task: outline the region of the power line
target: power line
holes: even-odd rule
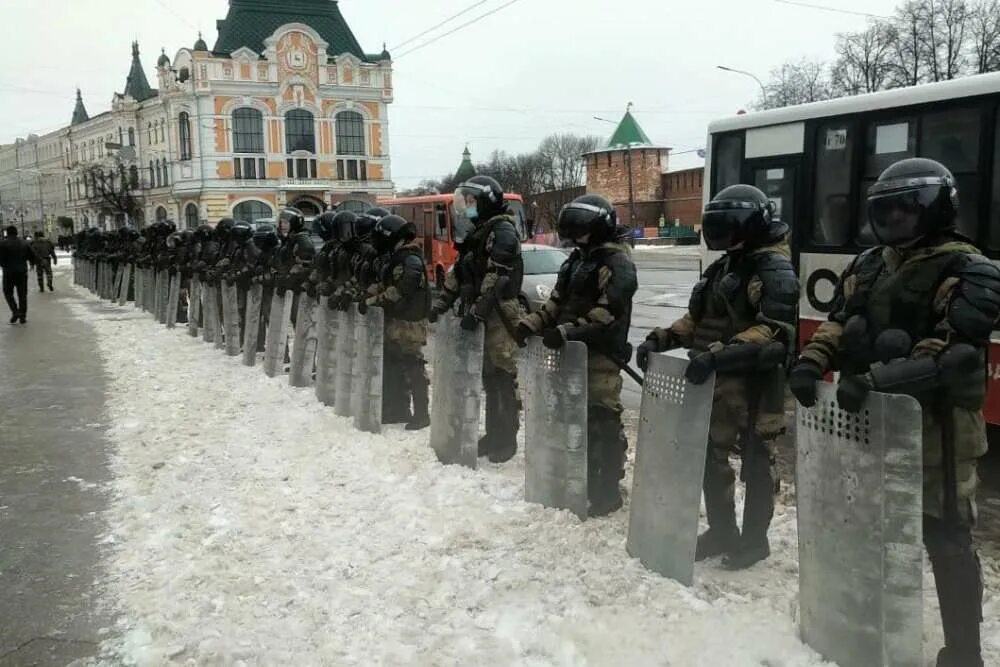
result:
[[[391,52],[406,45],[446,24],[470,11],[475,8],[490,1],[488,0],[480,0],[437,24],[397,45],[391,48]]]
[[[176,18],[188,26],[197,31],[198,27],[189,21],[186,17],[179,13],[162,0],[154,0],[154,2],[166,10]]]
[[[418,45],[396,56],[395,60],[432,44],[439,40],[500,11],[518,2],[520,0],[510,0],[510,1],[457,27]]]
[[[830,12],[859,16],[880,20],[892,20],[888,17],[864,12],[848,10],[839,8],[815,4],[793,0],[773,0],[777,3],[790,5],[813,9]]]

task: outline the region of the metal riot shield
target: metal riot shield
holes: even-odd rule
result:
[[[166,324],[170,292],[170,288],[171,280],[169,274],[165,269],[160,272],[160,283],[159,281],[160,295],[159,310],[157,314],[158,321],[162,324]]]
[[[432,404],[430,442],[439,460],[446,465],[459,464],[473,469],[477,467],[481,398],[483,393],[482,378],[484,347],[484,329],[480,325],[475,332],[464,331],[460,326],[460,319],[448,313],[442,315],[435,324],[434,343]]]
[[[316,300],[304,292],[299,295],[297,314],[294,331],[294,340],[290,360],[289,381],[291,387],[309,387],[311,383],[317,345]]]
[[[339,334],[336,344],[337,370],[335,383],[335,414],[344,417],[351,416],[353,368],[356,353],[355,346],[355,330],[357,315],[356,304],[351,304],[346,312],[338,312],[339,328]]]
[[[224,281],[222,283],[223,306],[225,310],[224,320],[225,324],[225,349],[227,356],[240,356],[241,350],[240,322],[237,285]]]
[[[150,268],[150,272],[152,277],[152,282],[153,292],[151,301],[152,307],[151,315],[157,320],[160,311],[161,291],[161,276],[162,272],[158,271],[154,268]]]
[[[322,296],[316,309],[316,320],[317,338],[315,392],[318,400],[327,407],[335,405],[337,360],[336,351],[336,343],[338,335],[339,321],[336,311],[329,309],[329,297]]]
[[[187,325],[188,333],[191,337],[197,338],[199,334],[199,320],[201,316],[201,283],[199,277],[196,275],[191,277],[188,293],[188,321]]]
[[[179,272],[169,278],[169,285],[168,298],[166,308],[166,327],[171,329],[176,327],[181,287],[181,276]]]
[[[245,320],[243,344],[243,365],[252,366],[256,365],[260,321],[263,296],[263,284],[253,284],[248,291],[246,303]]]
[[[796,449],[797,453],[796,484],[799,547],[800,627],[802,639],[827,659],[842,665],[922,666],[922,414],[918,402],[910,396],[871,393],[863,409],[856,416],[838,409],[835,385],[820,382],[816,407],[797,409]]]
[[[116,302],[120,299],[122,280],[124,276],[124,266],[122,263],[118,268],[114,275],[113,284],[109,296],[110,299]]]
[[[372,433],[381,433],[384,343],[384,313],[382,308],[370,306],[365,314],[356,316],[355,355],[354,364],[352,369],[351,406],[355,428],[361,431]]]
[[[204,281],[201,285],[201,295],[203,319],[202,338],[204,342],[214,343],[216,334],[218,328],[217,324],[218,312],[213,298],[214,290],[213,286]]]
[[[709,429],[714,397],[714,374],[702,385],[693,385],[684,378],[688,362],[684,359],[664,354],[651,354],[644,380],[630,510],[627,551],[650,570],[689,586],[693,579],[699,515]]]
[[[220,280],[218,284],[213,286],[210,295],[213,300],[213,306],[216,311],[216,319],[215,317],[216,329],[214,343],[215,349],[225,350],[225,336],[228,329],[228,321],[229,313],[225,303],[225,282]]]
[[[583,520],[588,516],[587,464],[588,442],[587,422],[588,380],[587,345],[573,340],[559,350],[546,349],[539,337],[533,336],[529,340],[524,356],[521,377],[525,378],[525,501],[560,509],[568,509]]]
[[[281,294],[276,290],[272,298],[265,344],[265,352],[263,368],[265,373],[268,377],[274,377],[277,373],[283,358],[286,341],[287,326],[285,318],[286,309],[285,304],[286,298],[290,302],[291,292]],[[290,312],[290,303],[287,312]]]
[[[134,307],[141,309],[143,306],[143,280],[144,272],[142,268],[136,266],[134,271],[135,287],[134,289],[135,295]]]
[[[133,268],[132,264],[124,264],[121,273],[123,273],[118,295],[118,302],[120,306],[124,306],[127,302],[132,279]]]

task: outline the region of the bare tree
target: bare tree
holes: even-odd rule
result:
[[[90,203],[96,207],[107,208],[115,214],[123,214],[131,220],[136,220],[142,213],[142,204],[136,193],[140,188],[137,168],[133,166],[127,170],[121,162],[116,162],[106,171],[102,165],[92,164],[84,167],[82,171],[85,192]]]
[[[755,105],[759,109],[777,108],[830,99],[832,93],[826,65],[819,61],[803,59],[799,61],[789,61],[771,71],[769,81],[765,87],[767,95],[766,99],[759,100]]]
[[[838,34],[836,48],[838,57],[831,70],[831,86],[837,95],[853,95],[873,92],[884,89],[888,85],[893,65],[892,61],[896,37],[896,29],[892,24],[884,22],[874,22],[863,32]]]
[[[970,19],[970,13],[966,0],[922,0],[921,11],[924,21],[924,32],[922,54],[927,66],[931,81],[949,80],[962,76],[966,63],[968,26]]]
[[[926,23],[925,6],[920,0],[910,0],[897,8],[893,20],[895,35],[892,48],[893,54],[890,81],[890,87],[914,86],[924,81],[923,35]]]
[[[582,155],[598,148],[604,141],[598,136],[582,136],[566,133],[551,135],[542,140],[538,150],[540,161],[544,165],[543,186],[546,191],[563,189],[581,185],[584,181],[585,167]]]
[[[973,73],[985,73],[1000,70],[1000,0],[980,0],[971,10],[969,19],[970,47],[972,62]]]

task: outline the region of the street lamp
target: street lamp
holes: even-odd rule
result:
[[[763,101],[765,106],[767,105],[767,95],[766,88],[760,79],[755,75],[747,71],[741,70],[720,65],[715,66],[721,70],[728,72],[735,73],[747,76],[755,80],[760,87]]]

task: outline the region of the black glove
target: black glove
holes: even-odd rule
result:
[[[864,404],[872,387],[870,379],[865,375],[849,375],[847,376],[842,376],[839,383],[837,393],[837,397],[840,408],[850,413],[856,413],[860,411]]]
[[[460,325],[463,330],[470,331],[475,331],[479,325],[480,320],[474,313],[470,312],[463,316]]]
[[[514,338],[517,345],[522,348],[526,347],[528,338],[535,333],[525,324],[520,322],[516,325]]]
[[[551,329],[547,329],[542,332],[542,341],[546,348],[553,349],[560,349],[565,345],[566,339],[562,330],[557,327]]]
[[[798,362],[791,370],[788,381],[789,388],[799,404],[807,408],[815,405],[817,398],[817,384],[823,377],[822,371],[815,362],[803,359]]]
[[[710,352],[704,352],[694,357],[689,363],[685,372],[686,379],[693,384],[698,385],[704,384],[715,368],[715,362],[714,353]]]
[[[332,285],[329,282],[325,281],[318,284],[316,291],[320,296],[331,296],[333,291]]]
[[[640,369],[645,372],[648,368],[649,354],[654,353],[659,351],[656,341],[651,339],[646,339],[638,348],[636,352],[636,362]]]
[[[357,303],[357,310],[359,314],[364,315],[368,312],[368,306],[367,301],[363,300]]]

